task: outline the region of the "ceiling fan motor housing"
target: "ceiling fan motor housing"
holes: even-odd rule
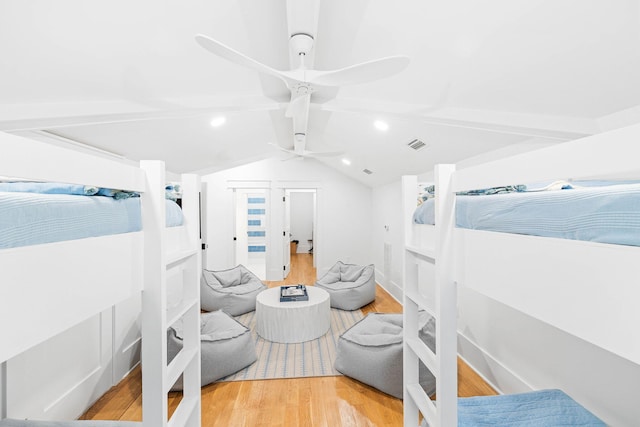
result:
[[[290,47],[293,52],[298,55],[306,55],[310,52],[313,47],[314,40],[312,36],[306,33],[297,33],[290,36]]]

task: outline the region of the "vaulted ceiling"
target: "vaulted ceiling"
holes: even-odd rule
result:
[[[640,9],[638,0],[492,0],[488,1],[376,0],[188,0],[115,0],[107,2],[23,0],[0,2],[0,130],[43,135],[85,144],[133,159],[163,159],[173,172],[211,172],[273,156],[286,160],[293,156],[279,149],[294,149],[292,118],[285,117],[291,92],[281,79],[232,62],[203,49],[193,38],[202,33],[275,70],[290,70],[299,66],[299,60],[289,48],[290,34],[307,33],[315,40],[304,65],[315,70],[334,70],[392,55],[406,55],[410,64],[397,74],[370,82],[323,89],[311,95],[306,134],[306,150],[340,152],[344,154],[316,159],[372,187],[390,181],[401,175],[429,171],[435,163],[452,162],[520,146],[532,147],[562,142],[640,120]],[[406,146],[416,138],[428,146],[417,152]],[[223,126],[211,127],[210,121],[219,115],[227,118]],[[373,127],[377,119],[389,124],[385,132]],[[343,165],[342,158],[351,159],[351,166]]]

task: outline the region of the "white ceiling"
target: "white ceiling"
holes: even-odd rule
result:
[[[401,175],[429,171],[435,163],[454,162],[517,145],[561,142],[640,119],[640,9],[638,0],[467,0],[445,1],[417,0],[292,0],[289,9],[286,0],[194,0],[177,2],[164,0],[62,1],[0,1],[0,131],[40,130],[126,156],[131,159],[163,159],[173,172],[211,172],[273,156],[289,157],[274,146],[292,147],[292,123],[284,114],[291,94],[281,80],[226,61],[203,49],[194,40],[195,34],[203,33],[271,67],[282,70],[292,69],[288,41],[290,32],[312,32],[316,43],[308,61],[317,70],[331,70],[391,55],[406,54],[412,62],[403,72],[385,79],[324,92],[325,99],[312,99],[306,148],[319,151],[342,151],[353,163],[347,168],[338,157],[321,158],[322,162],[372,186],[386,183]],[[405,145],[416,137],[429,145],[417,153]],[[217,129],[209,125],[210,119],[224,113],[228,121]],[[390,129],[382,133],[372,126],[377,118],[388,122]],[[370,176],[362,173],[363,167],[375,172]]]

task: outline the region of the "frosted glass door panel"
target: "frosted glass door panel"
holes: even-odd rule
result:
[[[266,278],[266,251],[267,247],[266,242],[267,224],[266,220],[267,210],[267,196],[264,191],[256,190],[237,190],[236,199],[236,264],[242,264],[263,280]]]

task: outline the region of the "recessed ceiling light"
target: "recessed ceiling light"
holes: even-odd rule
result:
[[[226,118],[224,116],[220,116],[211,120],[210,125],[213,127],[218,127],[225,123],[226,122]]]
[[[351,165],[351,161],[350,160],[346,158],[342,158],[342,163],[348,166]]]
[[[379,120],[378,120],[374,122],[374,125],[378,130],[383,131],[387,131],[389,128],[388,122],[387,124],[386,122]]]

